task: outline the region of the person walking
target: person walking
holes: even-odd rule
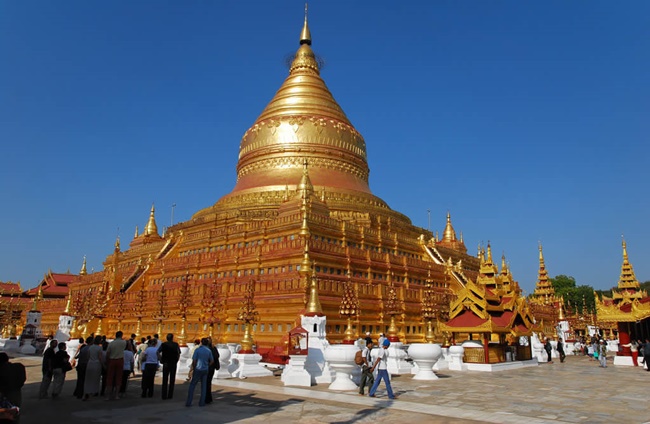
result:
[[[131,340],[127,340],[127,341],[124,353],[124,361],[122,375],[122,379],[119,391],[119,398],[125,395],[129,377],[132,374],[135,378],[135,363],[134,354],[135,348]]]
[[[115,400],[118,396],[120,387],[121,387],[124,364],[124,352],[126,348],[126,340],[123,339],[123,331],[117,331],[115,335],[115,339],[109,344],[106,350],[106,361],[107,365],[106,376],[106,383],[108,394],[105,400]]]
[[[643,347],[643,353],[644,363],[646,367],[646,370],[650,372],[650,339],[646,337]]]
[[[43,399],[47,397],[49,388],[53,378],[52,369],[52,362],[54,358],[56,352],[57,342],[56,340],[50,340],[48,348],[44,351],[42,365],[42,380],[39,391],[39,399]]]
[[[77,378],[75,388],[73,395],[79,399],[83,398],[84,392],[84,387],[86,371],[89,357],[88,352],[89,347],[93,344],[93,338],[89,337],[84,341],[86,342],[82,344],[83,338],[80,338],[79,341],[80,345],[75,355]]]
[[[545,340],[544,349],[546,352],[548,357],[547,362],[550,363],[548,364],[553,363],[552,358],[552,346],[548,337],[546,337]]]
[[[364,389],[366,385],[370,388],[374,385],[374,378],[372,370],[372,365],[371,352],[373,345],[372,339],[368,340],[370,341],[366,341],[366,347],[363,349],[362,354],[363,359],[361,380],[359,387],[359,394],[364,396]]]
[[[206,380],[206,399],[205,403],[209,404],[213,402],[211,387],[215,372],[220,369],[220,365],[219,361],[220,355],[216,347],[213,343],[211,337],[207,337],[208,341],[208,346],[213,356],[213,363],[209,366],[208,373]]]
[[[72,367],[69,361],[70,357],[66,350],[67,347],[65,343],[58,343],[58,349],[52,361],[53,386],[52,393],[52,398],[57,398],[61,393],[65,380],[66,372],[72,369]]]
[[[154,339],[149,340],[147,349],[143,352],[142,369],[142,391],[141,398],[149,397],[153,397],[155,375],[159,365],[158,360],[157,348],[155,347],[156,343]]]
[[[599,359],[600,363],[599,367],[607,368],[606,358],[607,354],[607,346],[604,340],[600,338],[600,344],[598,350]]]
[[[561,363],[563,363],[566,357],[566,355],[564,351],[564,344],[561,338],[559,338],[557,344],[557,349]]]
[[[377,389],[382,379],[384,380],[389,398],[392,399],[397,399],[397,396],[393,393],[387,369],[387,360],[389,355],[388,348],[390,345],[390,341],[386,338],[377,353],[378,353],[377,358],[372,368],[371,373],[377,368],[378,372],[377,377],[369,392],[369,397],[374,397]]]
[[[162,397],[163,400],[172,399],[173,395],[176,376],[177,366],[181,353],[179,344],[173,340],[173,334],[169,333],[166,337],[166,342],[162,343],[158,349],[158,357],[163,366]]]
[[[195,350],[192,359],[193,376],[189,386],[186,402],[186,406],[188,407],[192,406],[193,397],[195,388],[198,383],[201,382],[201,391],[199,403],[199,406],[205,406],[207,387],[207,377],[210,365],[214,362],[214,359],[211,351],[209,347],[209,343],[207,338],[203,338],[201,341],[201,346]]]
[[[102,345],[102,339],[99,335],[94,337],[92,344],[88,348],[88,360],[86,370],[83,390],[84,394],[82,400],[87,401],[91,395],[94,396],[98,395],[101,387],[100,382],[102,371],[104,364],[104,359]]]

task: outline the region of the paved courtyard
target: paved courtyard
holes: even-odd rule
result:
[[[308,388],[285,387],[278,377],[218,380],[213,385],[214,403],[203,408],[183,406],[188,384],[178,380],[174,399],[165,401],[160,400],[160,379],[157,378],[153,399],[140,399],[140,378],[130,381],[126,398],[109,402],[98,398],[83,403],[71,395],[74,388],[76,371],[69,372],[62,398],[38,400],[37,395],[41,375],[39,358],[28,357],[12,359],[25,363],[29,379],[23,390],[23,424],[51,422],[71,423],[234,423],[368,423],[372,422],[433,423],[475,423],[480,422],[503,423],[650,423],[650,373],[640,368],[609,366],[605,369],[598,367],[598,363],[582,356],[570,356],[565,363],[542,364],[536,367],[491,373],[445,371],[438,374],[440,379],[429,382],[415,381],[409,376],[394,376],[393,387],[400,399],[390,401],[384,390],[380,389],[375,399],[360,396],[355,392],[340,393],[329,391],[326,384]]]

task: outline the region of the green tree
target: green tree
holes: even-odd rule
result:
[[[576,281],[574,277],[563,275],[558,275],[558,276],[550,278],[551,283],[555,291],[556,295],[564,297],[565,301],[569,300],[568,295],[570,292],[576,288]],[[571,300],[572,305],[574,300]]]
[[[643,290],[647,290],[645,291],[650,292],[650,280],[642,283],[640,283],[640,289]]]

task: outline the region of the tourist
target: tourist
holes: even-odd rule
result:
[[[157,350],[155,346],[155,339],[149,340],[147,349],[143,352],[142,367],[142,391],[141,398],[149,397],[153,397],[155,375],[159,365],[158,361]]]
[[[374,383],[374,378],[371,363],[372,365],[371,353],[373,345],[372,339],[366,341],[366,346],[362,352],[363,361],[362,370],[362,374],[359,389],[359,394],[364,396],[364,389],[366,385],[370,388]]]
[[[643,346],[643,353],[644,363],[646,367],[646,370],[650,372],[650,339],[646,337],[645,342]]]
[[[558,339],[557,345],[557,349],[561,363],[563,363],[566,357],[564,350],[564,345],[562,339]]]
[[[101,374],[101,386],[100,395],[104,397],[107,384],[107,356],[106,352],[109,344],[105,335],[101,335],[101,342],[103,361],[103,366]]]
[[[207,338],[203,338],[201,341],[201,346],[195,350],[192,359],[193,376],[188,389],[188,393],[186,402],[186,406],[188,407],[192,406],[193,394],[195,388],[199,381],[201,382],[201,391],[199,403],[199,406],[205,406],[206,395],[207,391],[207,377],[210,365],[214,362],[214,359],[211,351],[209,347],[209,342]]]
[[[58,344],[58,349],[52,361],[53,384],[52,395],[53,398],[57,398],[61,392],[65,381],[65,374],[72,369],[72,367],[69,361],[70,357],[66,350],[66,344],[62,342]]]
[[[143,354],[145,349],[148,347],[147,340],[145,337],[142,337],[140,342],[137,347],[136,351],[135,356],[136,369],[141,370],[142,366],[142,361],[144,356]]]
[[[365,341],[366,347],[369,342],[372,343],[372,339],[371,334],[369,331],[367,332],[366,333]]]
[[[607,346],[604,340],[600,338],[600,345],[598,351],[598,355],[600,363],[599,367],[607,368],[606,360],[607,352]]]
[[[52,369],[52,361],[55,355],[55,349],[57,346],[57,340],[50,340],[48,348],[44,351],[42,365],[42,372],[43,376],[39,392],[39,399],[43,399],[47,397],[49,388],[53,378]]]
[[[80,338],[79,341],[80,345],[75,355],[77,378],[75,389],[73,395],[79,399],[83,398],[84,391],[84,387],[86,371],[89,357],[88,352],[89,346],[93,344],[93,339],[89,336],[82,344],[83,338]]]
[[[159,348],[162,343],[160,339],[159,340],[159,336],[156,332],[153,337],[155,341],[155,347],[158,348]]]
[[[195,351],[200,347],[201,343],[200,339],[195,339],[193,346],[190,352],[190,358],[192,358]],[[193,371],[192,367],[190,367],[186,381],[191,381],[193,373]]]
[[[122,339],[123,335],[123,331],[117,331],[115,335],[115,339],[109,344],[106,350],[106,377],[108,393],[107,400],[112,400],[117,398],[121,386],[124,363],[124,352],[126,348],[126,340]]]
[[[137,340],[135,339],[137,338],[136,334],[132,333],[130,339],[132,346],[135,348]]]
[[[104,366],[104,358],[101,344],[102,342],[101,336],[95,336],[92,345],[88,347],[88,359],[83,389],[84,395],[82,400],[87,401],[91,395],[96,396],[100,393],[100,381],[102,370]]]
[[[134,354],[135,348],[132,343],[132,339],[128,340],[127,341],[124,352],[124,357],[122,374],[122,378],[119,393],[119,397],[122,397],[126,392],[129,376],[132,374],[135,378],[135,365]]]
[[[387,369],[387,360],[389,355],[388,348],[390,345],[390,340],[385,339],[377,353],[377,358],[371,370],[372,373],[376,369],[378,370],[377,377],[369,392],[369,397],[375,397],[375,394],[380,382],[383,378],[386,387],[389,399],[395,399],[398,397],[394,395],[391,385]]]
[[[162,343],[158,349],[158,357],[163,366],[162,397],[163,400],[172,399],[173,395],[176,376],[177,366],[181,354],[179,344],[173,341],[173,334],[169,333],[166,337],[166,342]]]
[[[13,406],[22,407],[22,388],[26,380],[26,371],[24,366],[22,363],[14,362],[16,363],[9,362],[9,356],[4,352],[0,352],[0,393],[5,396]]]
[[[552,358],[552,346],[549,338],[547,336],[545,339],[544,350],[546,351],[547,355],[547,362],[550,363],[548,364],[553,363]]]
[[[213,362],[209,366],[208,372],[206,380],[206,399],[205,403],[209,404],[213,402],[211,387],[215,372],[220,369],[220,365],[219,360],[220,355],[215,345],[213,345],[211,337],[207,337],[208,341],[208,346],[212,354],[213,358]]]

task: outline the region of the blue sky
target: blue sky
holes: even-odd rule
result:
[[[412,1],[320,1],[309,4],[313,49],[327,61],[322,75],[335,97],[367,142],[372,191],[422,227],[427,227],[427,210],[431,210],[431,230],[442,232],[447,210],[473,255],[479,242],[491,241],[496,256],[505,251],[514,275],[527,293],[533,290],[538,270],[538,241],[542,241],[549,273],[574,275],[578,283],[605,289],[617,284],[621,262],[621,233],[626,235],[630,257],[640,281],[650,280],[649,168],[650,100],[650,2],[560,1]],[[184,220],[229,192],[234,185],[239,141],[287,76],[285,57],[296,50],[303,17],[303,2],[279,1],[0,2],[0,165],[1,224],[0,281],[21,281],[24,288],[33,287],[47,270],[77,272],[86,254],[89,268],[100,269],[119,232],[124,246],[130,241],[136,225],[145,225],[151,203],[155,201],[159,228],[170,224],[172,203],[176,204],[174,221]]]

